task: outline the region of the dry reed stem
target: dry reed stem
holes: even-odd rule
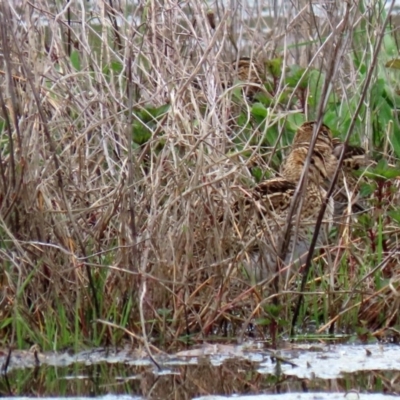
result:
[[[242,56],[272,58],[281,55],[285,66],[297,65],[327,73],[327,33],[340,20],[343,7],[340,3],[328,10],[329,18],[313,16],[308,1],[289,11],[275,9],[275,22],[262,17],[259,3],[240,2],[231,10],[218,1],[215,7],[215,30],[207,21],[207,10],[202,3],[191,1],[184,6],[154,1],[145,6],[100,4],[87,11],[79,3],[70,2],[63,10],[43,0],[22,8],[2,2],[1,11],[7,16],[1,36],[1,73],[2,147],[0,165],[2,258],[8,283],[7,299],[9,307],[2,316],[12,315],[12,309],[37,310],[31,329],[40,334],[47,312],[56,310],[57,299],[63,299],[71,326],[76,317],[85,334],[90,336],[89,316],[105,320],[110,309],[122,310],[130,298],[133,306],[125,327],[138,335],[158,335],[163,328],[162,312],[168,310],[170,336],[192,332],[211,333],[225,320],[248,321],[249,316],[265,313],[260,306],[260,296],[245,278],[240,266],[252,239],[242,236],[247,227],[235,225],[231,207],[244,193],[236,187],[250,187],[255,184],[251,169],[255,161],[265,170],[275,171],[272,162],[275,153],[279,154],[286,143],[281,134],[267,149],[262,141],[269,128],[278,123],[282,134],[286,116],[294,113],[273,105],[262,129],[255,125],[247,138],[245,126],[237,124],[237,114],[241,112],[252,122],[252,105],[245,101],[240,106],[234,101],[237,85],[224,90],[225,77],[220,67]],[[344,97],[359,89],[353,63],[347,58],[353,49],[350,39],[346,43],[334,90]],[[163,116],[146,124],[150,138],[141,145],[133,142],[132,133],[136,134],[145,110],[166,105],[170,107]],[[350,37],[364,17],[354,6],[346,33]],[[287,89],[283,72],[275,99]],[[195,77],[200,77],[200,91],[192,84]]]

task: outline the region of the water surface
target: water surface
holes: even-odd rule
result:
[[[128,395],[132,398],[221,399],[226,396],[238,399],[249,399],[248,395],[260,395],[252,399],[288,398],[307,399],[359,398],[374,399],[383,393],[394,396],[400,392],[400,348],[396,345],[373,344],[369,345],[290,345],[279,351],[270,350],[255,342],[241,345],[206,344],[197,348],[170,354],[152,354],[152,358],[141,348],[107,349],[103,348],[84,351],[77,353],[37,353],[17,351],[12,353],[7,373],[0,379],[0,394],[7,395],[44,397],[53,396],[94,396],[98,397]],[[3,351],[0,356],[0,363],[4,365],[7,352]]]

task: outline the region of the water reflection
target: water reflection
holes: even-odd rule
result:
[[[395,346],[368,345],[303,346],[293,346],[277,353],[267,350],[255,351],[244,346],[214,345],[205,345],[200,348],[170,355],[155,356],[161,370],[145,355],[140,352],[127,349],[116,351],[101,349],[82,352],[75,355],[46,353],[37,355],[41,365],[35,367],[32,359],[29,367],[29,352],[16,352],[10,366],[10,371],[0,379],[0,394],[8,396],[97,396],[130,394],[137,397],[164,399],[170,397],[181,399],[214,395],[232,396],[236,394],[246,395],[273,394],[341,393],[342,397],[349,389],[362,393],[374,393],[397,394],[400,390],[400,349]]]

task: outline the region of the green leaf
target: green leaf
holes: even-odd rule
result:
[[[288,86],[293,88],[297,86],[299,84],[298,88],[302,89],[306,89],[308,87],[308,83],[310,71],[306,72],[305,73],[306,69],[304,68],[299,67],[298,65],[295,65],[290,68],[290,70],[287,75],[285,81]]]
[[[282,311],[283,307],[283,305],[279,305],[269,304],[264,306],[264,311],[268,314],[276,318],[280,317],[279,316],[279,312]]]
[[[392,35],[389,29],[386,29],[386,34],[383,36],[382,51],[386,56],[390,57],[394,57],[399,54],[398,53],[398,47],[396,41]]]
[[[387,162],[385,159],[381,159],[376,166],[365,171],[364,171],[363,175],[369,178],[376,180],[384,179],[385,180],[393,179],[394,178],[400,176],[400,169],[394,167],[388,166]]]
[[[107,75],[110,73],[111,69],[114,73],[119,74],[121,73],[123,69],[123,65],[121,62],[117,61],[112,61],[111,63],[104,66],[102,71],[103,73],[103,74]]]
[[[300,113],[292,113],[294,114],[289,114],[287,117],[287,122],[285,126],[286,128],[293,132],[293,133],[297,131],[297,130],[305,121],[306,120],[304,114]]]
[[[241,128],[248,127],[249,125],[249,119],[247,115],[248,114],[242,113],[241,112],[237,118],[237,125]]]
[[[369,228],[373,225],[373,220],[372,222],[371,216],[366,213],[365,213],[358,215],[358,221],[360,225],[363,229],[359,232],[357,236],[361,236],[365,235],[365,230]]]
[[[278,96],[277,103],[283,105],[287,104],[291,96],[291,93],[285,90],[278,92]],[[296,101],[296,99],[294,98],[291,100]]]
[[[147,106],[139,110],[134,110],[135,114],[143,123],[147,124],[151,122],[155,122],[169,110],[170,106],[169,104],[164,104],[163,106],[157,107]]]
[[[255,321],[256,325],[259,326],[269,326],[271,324],[272,320],[269,318],[265,318],[259,317],[261,318],[256,318]]]
[[[268,60],[266,63],[266,68],[269,73],[274,77],[276,78],[280,78],[282,74],[283,60],[282,58],[274,58],[276,59]]]
[[[378,78],[372,87],[371,90],[371,98],[375,100],[375,102],[379,101],[383,96],[383,94],[385,90],[385,82],[382,78]]]
[[[391,141],[393,148],[394,151],[397,157],[400,158],[400,134],[399,129],[395,129],[398,131],[396,132],[394,132],[391,136]]]
[[[397,109],[400,104],[400,97],[396,86],[393,86],[385,85],[385,90],[383,94],[384,98],[393,109]]]
[[[256,182],[259,183],[263,177],[263,170],[259,167],[255,167],[251,169],[251,173],[253,177],[254,177]]]
[[[396,209],[394,210],[388,211],[388,215],[398,224],[400,225],[400,209]]]
[[[233,95],[232,97],[237,100],[241,100],[243,99],[243,95],[242,86],[238,85],[240,86],[234,87],[232,91]]]
[[[278,130],[276,125],[274,125],[267,128],[265,135],[265,140],[268,145],[271,146],[275,145],[278,135]]]
[[[151,138],[152,134],[152,133],[149,128],[147,128],[144,124],[139,121],[135,121],[133,124],[132,131],[132,135],[134,143],[141,145],[145,143]]]
[[[259,103],[255,103],[252,107],[251,112],[253,116],[257,116],[259,117],[266,118],[268,115],[268,110],[263,104]]]
[[[153,108],[148,108],[147,110],[153,117],[157,119],[159,118],[168,112],[170,108],[170,104],[167,103],[159,107]]]
[[[71,53],[70,57],[71,63],[75,70],[80,71],[81,71],[80,55],[78,51],[77,50],[73,50]]]
[[[259,92],[254,96],[254,100],[260,103],[266,107],[270,107],[272,103],[272,99],[263,92]]]
[[[112,61],[111,64],[111,68],[115,73],[120,74],[122,72],[123,68],[123,64],[121,62],[117,61]]]
[[[315,70],[310,72],[309,77],[309,95],[307,100],[309,105],[314,107],[318,104],[321,97],[321,94],[323,87],[325,76],[318,71]]]
[[[360,196],[363,198],[368,197],[372,195],[376,189],[376,184],[374,183],[368,184],[370,183],[362,183],[360,186]]]
[[[328,109],[325,113],[323,120],[324,124],[325,124],[330,127],[331,127],[331,130],[334,134],[334,136],[340,136],[335,128],[337,128],[339,123],[337,113],[337,107],[335,104],[333,107]]]

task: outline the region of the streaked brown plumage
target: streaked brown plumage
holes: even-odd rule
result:
[[[321,185],[332,177],[337,167],[337,159],[333,153],[333,145],[331,132],[326,125],[322,124],[318,134],[318,138],[314,146],[309,173],[309,179],[314,180],[314,184]],[[290,152],[284,162],[281,169],[281,173],[286,179],[297,183],[301,176],[304,164],[309,148],[312,139],[315,122],[311,121],[303,124],[296,133]]]
[[[350,199],[355,211],[361,211],[362,207],[356,202],[357,198],[359,178],[355,176],[354,172],[367,165],[367,161],[364,149],[358,146],[348,145],[345,151],[345,156],[336,183],[334,192],[332,196],[335,202],[335,216],[341,216]],[[326,125],[322,125],[321,129],[321,133],[325,133],[318,141],[314,150],[315,154],[321,156],[314,159],[319,165],[319,176],[324,179],[319,182],[326,190],[330,185],[330,181],[336,171],[339,159],[344,145],[342,141],[338,138],[332,138],[325,143],[321,140],[329,129]],[[301,169],[298,164],[290,159],[296,156],[297,152],[289,154],[281,169],[283,175],[293,180],[299,179],[301,173]],[[307,137],[313,128],[314,122],[307,122],[299,129],[305,131],[305,141],[307,141]],[[301,136],[298,132],[292,146],[292,150],[296,148],[301,140]],[[350,194],[354,195],[352,199],[347,196]],[[308,151],[304,147],[303,152]],[[321,163],[322,158],[325,162]]]
[[[261,63],[247,57],[242,57],[237,60],[233,61],[231,64],[229,73],[231,77],[228,81],[228,87],[232,87],[235,81],[240,81],[249,84],[244,88],[244,92],[247,97],[251,98],[260,90],[258,86],[260,86],[265,82],[266,76],[265,66]]]
[[[242,57],[236,61],[236,60],[232,62],[232,66],[234,71],[235,71],[234,76],[238,79],[242,81],[254,82],[261,85],[265,77],[265,67],[261,63],[254,60],[248,57]]]
[[[232,88],[237,83],[241,82],[244,94],[250,99],[259,91],[261,86],[265,83],[266,77],[266,69],[264,64],[248,57],[242,57],[228,64],[221,63],[218,65],[219,75],[221,79],[221,84],[224,89]],[[192,86],[201,91],[202,87],[200,80],[200,75],[192,81]]]
[[[296,134],[291,151],[286,159],[281,171],[282,177],[265,181],[257,186],[245,196],[245,207],[238,208],[247,212],[239,213],[240,219],[238,225],[246,226],[245,233],[252,238],[248,244],[244,265],[247,271],[258,281],[271,276],[274,272],[281,241],[284,235],[284,229],[290,205],[303,169],[313,134],[314,122],[307,122],[300,127]],[[306,185],[300,205],[300,210],[295,213],[291,230],[289,248],[284,261],[285,266],[294,260],[303,261],[302,255],[307,254],[309,245],[314,229],[316,220],[326,193],[322,185],[326,180],[331,178],[336,168],[337,160],[333,153],[332,137],[329,128],[323,125],[318,132],[317,141],[311,156]],[[329,226],[333,216],[333,200],[330,200],[325,215],[324,222],[319,239],[319,245],[323,242],[324,230]],[[296,233],[296,217],[299,213],[298,231]]]

